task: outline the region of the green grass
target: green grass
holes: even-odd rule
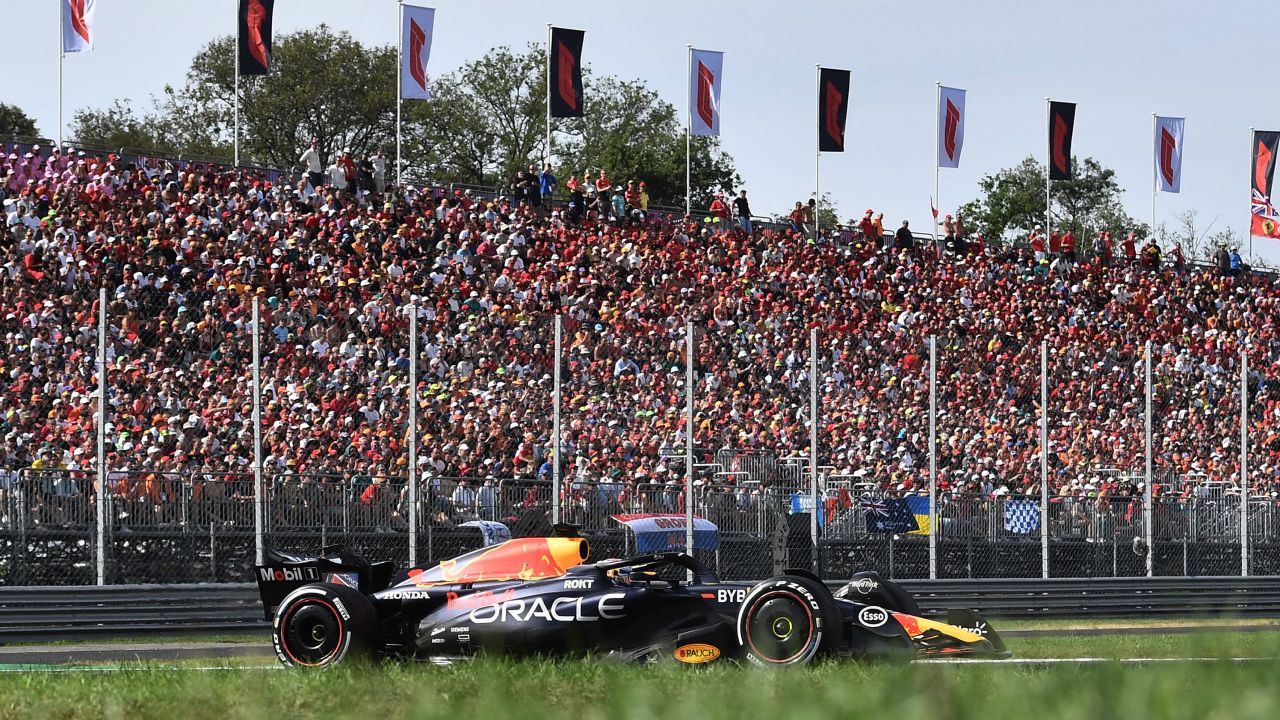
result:
[[[1139,667],[1108,665],[1051,668],[912,666],[836,662],[784,673],[729,666],[695,669],[665,666],[637,668],[588,663],[523,663],[488,661],[452,667],[396,666],[315,673],[287,671],[233,671],[206,673],[143,669],[112,673],[0,675],[0,718],[179,718],[186,720],[257,718],[493,718],[651,719],[661,717],[706,719],[887,717],[897,719],[1004,718],[1226,718],[1242,720],[1280,717],[1280,691],[1272,680],[1280,666],[1219,663]]]
[[[1088,657],[1112,659],[1197,657],[1220,658],[1280,658],[1280,632],[1207,632],[1188,634],[1166,635],[1157,634],[1149,635],[1120,634],[1093,636],[1071,635],[1044,637],[1007,638],[1006,643],[1018,658],[1028,659],[1047,658],[1071,658]]]
[[[1062,619],[988,618],[993,626],[999,630],[1052,630],[1090,628],[1174,627],[1213,626],[1276,626],[1280,630],[1280,618],[1235,617],[1220,615],[1196,617],[1170,617],[1103,619]]]
[[[256,644],[269,644],[271,640],[270,628],[264,628],[260,631],[254,632],[219,634],[181,634],[128,637],[94,637],[70,640],[4,642],[5,647],[88,646],[116,646],[124,644],[150,644],[173,645],[215,643]]]
[[[230,669],[214,672],[190,672],[183,667],[233,664],[225,660],[125,666],[117,672],[0,673],[0,718],[101,718],[211,720],[322,718],[535,720],[539,718],[625,719],[670,717],[685,720],[877,717],[907,719],[1078,718],[1219,718],[1241,720],[1280,718],[1280,660],[1240,664],[1225,660],[1136,666],[1110,663],[1081,666],[904,665],[843,661],[776,673],[731,664],[698,668],[667,665],[637,667],[591,662],[530,662],[483,660],[450,667],[388,664],[372,668],[347,667],[323,672]],[[1019,657],[1280,657],[1280,631],[1181,635],[1015,638],[1008,643]]]

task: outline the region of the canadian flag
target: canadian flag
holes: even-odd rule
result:
[[[62,49],[64,53],[73,53],[91,50],[93,46],[93,24],[96,0],[62,0]]]
[[[1185,118],[1157,116],[1155,125],[1154,150],[1154,158],[1158,189],[1163,192],[1179,193],[1183,148],[1184,126]]]
[[[720,99],[722,83],[723,52],[691,49],[690,54],[689,103],[691,124],[691,134],[695,136],[718,136],[720,132]]]
[[[406,99],[427,100],[430,96],[427,70],[434,29],[434,19],[435,9],[409,5],[402,5],[403,10],[401,46],[401,98]]]

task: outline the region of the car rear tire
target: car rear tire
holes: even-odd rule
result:
[[[377,614],[368,598],[353,588],[329,584],[310,584],[293,591],[279,605],[273,623],[273,646],[280,661],[286,665],[302,667],[325,667],[355,660],[365,660],[371,657],[378,644],[379,623]]]
[[[758,584],[749,591],[740,608],[737,623],[738,639],[745,657],[757,665],[771,667],[805,664],[834,652],[840,637],[840,614],[835,602],[826,586],[809,578],[788,575],[775,577]]]

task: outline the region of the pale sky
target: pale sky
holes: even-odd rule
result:
[[[1239,0],[1079,0],[1069,3],[1028,0],[893,0],[700,3],[657,0],[648,3],[481,0],[439,0],[430,73],[444,73],[496,46],[545,41],[547,23],[585,30],[584,59],[598,72],[643,80],[684,113],[686,90],[686,44],[725,52],[721,126],[724,148],[733,155],[757,214],[776,213],[814,192],[815,64],[853,70],[847,152],[823,155],[821,188],[832,193],[844,219],[870,208],[884,211],[889,228],[908,218],[916,231],[928,231],[935,151],[934,81],[968,90],[965,145],[959,170],[942,170],[941,207],[945,213],[976,196],[979,178],[1033,154],[1043,162],[1046,144],[1045,96],[1078,103],[1074,154],[1094,157],[1117,171],[1129,213],[1144,223],[1151,218],[1152,113],[1187,116],[1182,194],[1159,197],[1158,221],[1170,221],[1186,208],[1198,209],[1201,228],[1232,226],[1240,238],[1248,235],[1249,128],[1280,129],[1280,92],[1269,84],[1277,7]],[[234,33],[236,0],[98,0],[94,51],[66,57],[64,114],[67,122],[78,107],[102,107],[121,96],[142,106],[167,83],[180,84],[195,52],[214,35]],[[0,99],[26,109],[46,136],[57,135],[58,0],[0,0],[6,22],[9,69]],[[367,43],[395,44],[398,36],[395,0],[276,0],[275,27],[277,34],[324,22]],[[1253,250],[1275,262],[1280,256],[1275,241],[1256,239]]]

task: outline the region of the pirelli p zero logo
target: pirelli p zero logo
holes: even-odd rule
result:
[[[675,659],[681,662],[691,664],[699,664],[714,661],[720,657],[720,650],[716,647],[711,645],[698,643],[681,646],[675,649],[674,654]]]

